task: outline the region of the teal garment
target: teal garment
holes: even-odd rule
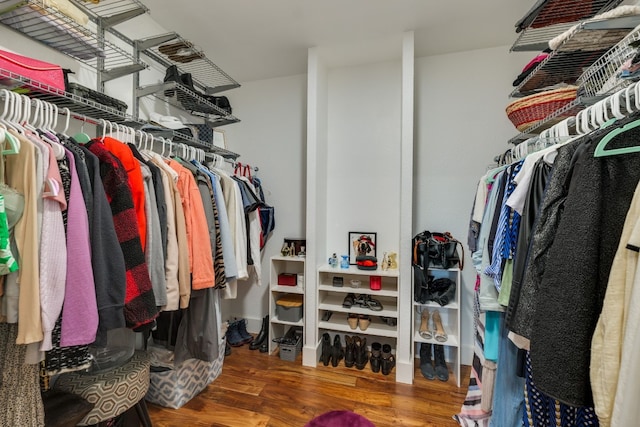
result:
[[[501,313],[496,311],[487,311],[485,314],[485,340],[484,351],[485,359],[490,361],[497,362],[498,360],[500,336],[500,323]]]

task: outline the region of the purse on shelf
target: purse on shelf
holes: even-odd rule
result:
[[[35,82],[43,84],[60,91],[65,92],[65,74],[61,66],[32,58],[5,51],[0,49],[0,69],[2,69],[29,79]],[[13,84],[8,84],[13,86],[9,90],[19,90],[22,94],[33,86],[18,82]],[[4,86],[8,86],[5,80],[0,77],[0,81]]]
[[[464,263],[464,250],[463,245],[448,232],[441,233],[435,232],[424,231],[413,237],[413,265],[419,265],[425,269],[430,267],[446,269],[453,268],[457,265],[462,271]],[[460,246],[462,253],[462,257],[458,253],[458,246]]]

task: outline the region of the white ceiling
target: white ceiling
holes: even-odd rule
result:
[[[150,10],[151,17],[167,30],[175,31],[204,50],[209,58],[240,83],[255,80],[306,73],[307,49],[314,46],[335,46],[383,40],[410,30],[415,30],[415,49],[417,57],[489,47],[510,45],[517,39],[513,24],[533,6],[534,0],[243,0],[142,0]]]

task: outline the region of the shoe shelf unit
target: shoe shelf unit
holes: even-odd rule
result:
[[[443,345],[445,348],[445,357],[455,377],[457,386],[460,387],[461,382],[460,373],[461,356],[460,351],[461,297],[461,272],[459,268],[444,269],[432,268],[428,268],[429,273],[434,279],[443,278],[448,278],[456,283],[456,294],[454,300],[443,306],[435,302],[430,301],[424,304],[414,301],[413,304],[413,339],[415,355],[419,356],[421,343],[428,343],[438,345]],[[432,313],[437,310],[440,315],[442,322],[442,326],[446,335],[446,340],[440,341],[435,338],[435,326],[433,322]],[[422,318],[421,317],[423,310],[428,310],[429,314],[429,320],[426,327],[432,332],[432,338],[425,339],[421,336],[420,331]],[[416,376],[422,376],[418,368]]]
[[[304,302],[305,286],[305,258],[294,256],[272,256],[270,260],[269,301],[269,354],[273,354],[278,347],[277,343],[272,340],[275,338],[283,337],[291,327],[300,327],[304,329],[304,315],[298,321],[291,321],[278,317],[277,302],[282,297],[292,294],[300,295]],[[296,274],[296,286],[279,285],[278,277],[282,274]]]
[[[126,51],[117,44],[106,39],[104,35],[104,29],[92,22],[96,15],[90,13],[86,14],[89,19],[86,25],[82,25],[56,9],[44,5],[42,1],[32,0],[18,0],[10,2],[13,6],[5,4],[0,12],[0,23],[19,32],[24,35],[75,59],[98,71],[100,81],[104,81],[145,69],[147,65]]]
[[[346,335],[367,336],[368,345],[376,341],[388,344],[394,349],[396,348],[398,333],[397,321],[398,317],[398,270],[359,270],[353,265],[346,269],[324,265],[319,268],[317,274],[317,288],[318,292],[317,309],[319,336],[326,332],[336,332]],[[358,326],[354,329],[349,324],[349,315],[366,316],[371,320],[369,324],[364,331]],[[381,303],[382,310],[372,310],[365,304],[357,304],[358,297],[373,299]],[[381,290],[370,290],[369,281],[371,276],[381,276]],[[349,294],[355,294],[356,302],[349,307],[344,307],[343,303]],[[342,278],[342,286],[333,286],[334,278]],[[350,281],[359,281],[358,287],[353,287]],[[346,342],[343,336],[342,343]]]

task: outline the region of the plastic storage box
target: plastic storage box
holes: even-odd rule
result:
[[[297,357],[300,353],[302,349],[302,328],[296,327],[291,327],[285,335],[285,337],[297,339],[294,345],[283,344],[279,344],[279,353],[281,360],[291,361],[295,361]]]
[[[291,322],[297,322],[302,319],[303,311],[303,296],[299,294],[287,294],[276,300],[276,313],[279,320]]]

